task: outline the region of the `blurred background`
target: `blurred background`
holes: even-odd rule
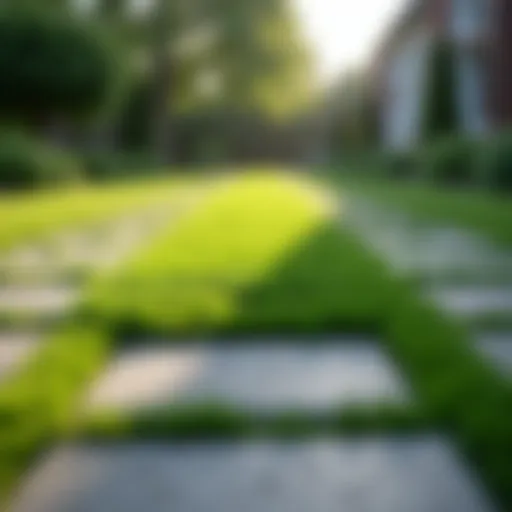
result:
[[[512,57],[509,50],[510,8],[505,0],[374,0],[352,4],[323,0],[3,0],[1,9],[0,110],[2,133],[0,140],[0,179],[3,186],[22,187],[24,182],[83,178],[90,179],[177,164],[190,166],[256,161],[312,162],[325,164],[351,161],[409,176],[442,174],[442,181],[509,183],[508,173],[499,169],[502,161],[508,159],[509,137],[503,133],[512,117],[512,101],[509,93],[512,77]],[[40,152],[38,171],[20,156],[30,146],[30,152]],[[468,165],[477,151],[494,156],[493,162]],[[26,173],[10,171],[9,159],[18,159]],[[446,172],[438,160],[459,162]],[[472,141],[488,141],[469,150]]]
[[[21,490],[20,512],[134,511],[307,511],[380,512],[488,512],[512,510],[512,243],[512,2],[508,0],[0,0],[0,505]],[[140,450],[141,442],[165,442],[156,449]]]

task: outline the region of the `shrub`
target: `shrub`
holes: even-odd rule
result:
[[[440,140],[432,144],[423,151],[419,156],[422,175],[427,179],[437,183],[453,185],[460,185],[467,184],[473,181],[475,177],[475,160],[478,150],[475,146],[475,141],[461,136],[452,136]]]
[[[119,152],[89,151],[81,155],[82,160],[87,178],[93,181],[107,181],[111,179],[128,178],[138,174],[153,175],[163,172],[165,170],[160,166],[156,166],[154,161],[151,156],[142,153],[130,152]]]
[[[63,151],[46,146],[19,132],[12,131],[0,134],[0,189],[17,190],[34,188],[77,181],[81,178],[81,170],[77,160]]]
[[[40,128],[51,118],[61,118],[83,116],[100,107],[107,98],[111,83],[113,64],[104,46],[92,32],[76,20],[46,15],[39,15],[23,13],[3,12],[0,17],[0,115],[6,119],[20,121],[31,127]]]
[[[440,41],[432,45],[426,88],[423,115],[423,136],[426,141],[432,141],[456,132],[458,128],[458,115],[456,101],[455,76],[454,69],[453,49],[450,44],[444,41]]]
[[[480,183],[497,190],[512,191],[512,131],[501,135],[488,142],[485,146],[478,161],[478,176]]]
[[[413,177],[416,173],[416,169],[414,157],[412,153],[400,152],[391,152],[383,155],[382,158],[383,163],[382,163],[385,175],[394,178],[404,178]]]

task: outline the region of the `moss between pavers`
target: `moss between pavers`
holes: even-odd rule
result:
[[[102,413],[91,417],[85,421],[79,432],[79,437],[86,440],[119,442],[142,440],[165,440],[243,439],[257,437],[287,438],[326,435],[363,435],[389,433],[407,434],[430,430],[434,427],[427,415],[414,406],[380,405],[373,407],[348,406],[328,414],[318,415],[310,415],[302,413],[282,413],[264,417],[256,414],[250,414],[219,404],[197,404],[189,407],[175,406],[159,412],[136,414]]]

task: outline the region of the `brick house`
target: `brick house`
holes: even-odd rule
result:
[[[512,123],[512,0],[410,0],[402,15],[388,33],[379,49],[374,63],[375,81],[378,97],[381,140],[385,147],[396,149],[407,149],[413,147],[421,141],[421,128],[430,52],[433,42],[440,39],[449,42],[453,48],[455,78],[456,102],[460,131],[478,136],[483,136]]]

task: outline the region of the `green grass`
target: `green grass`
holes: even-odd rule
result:
[[[50,346],[45,364],[36,361],[0,403],[0,420],[14,439],[4,438],[2,449],[16,461],[23,461],[27,444],[16,445],[26,431],[47,442],[67,432],[81,432],[84,436],[109,441],[135,438],[156,439],[218,437],[243,437],[259,435],[294,436],[321,432],[342,433],[397,432],[434,426],[453,437],[506,510],[512,509],[512,460],[512,387],[478,356],[465,329],[422,300],[412,284],[392,277],[383,263],[365,249],[354,233],[340,225],[328,194],[304,179],[266,174],[241,177],[219,186],[206,200],[113,275],[92,285],[88,301],[79,319],[89,326],[81,336],[66,332]],[[117,340],[114,335],[142,332],[167,333],[171,341],[184,335],[249,335],[261,333],[308,333],[312,342],[324,332],[345,334],[352,330],[379,334],[386,350],[394,357],[413,389],[416,405],[395,409],[384,406],[365,410],[343,409],[323,423],[305,416],[289,416],[266,421],[219,407],[184,410],[170,406],[161,415],[133,417],[113,414],[81,425],[73,414],[77,399],[91,377],[100,370]]]
[[[17,480],[37,454],[73,430],[78,397],[107,360],[111,337],[107,332],[98,327],[77,325],[70,322],[48,338],[43,347],[29,363],[0,387],[0,451],[2,455],[0,462],[0,500],[6,499]]]
[[[512,245],[512,203],[509,197],[483,190],[474,190],[436,187],[425,183],[411,183],[386,180],[370,179],[366,180],[347,177],[341,179],[341,188],[345,186],[355,192],[362,193],[380,203],[403,210],[417,217],[432,220],[445,222],[474,230],[500,244],[507,245]]]
[[[53,328],[42,340],[41,348],[19,370],[0,383],[0,499],[0,503],[8,497],[20,476],[39,453],[61,439],[73,434],[79,425],[81,396],[91,381],[102,369],[107,362],[115,337],[105,324],[80,321],[80,315],[73,309],[66,318],[57,319],[29,314],[0,314],[0,328],[46,330]],[[17,226],[31,227],[10,240],[30,240],[29,235],[36,236],[47,230],[56,229],[68,223],[108,220],[110,216],[124,211],[166,203],[177,210],[187,209],[189,199],[197,198],[198,188],[194,183],[167,180],[150,184],[120,186],[77,192],[67,192],[62,195],[37,195],[32,206],[28,197],[18,197],[0,206],[13,214],[27,206],[27,213],[19,220],[9,218],[5,227],[2,223],[0,231],[4,236]],[[49,212],[43,223],[37,225],[37,216],[45,214],[44,210],[52,201],[56,201],[56,208]],[[70,216],[66,218],[64,207],[73,209]],[[169,223],[175,222],[169,215]],[[100,274],[100,280],[106,277]]]
[[[81,426],[80,435],[82,439],[105,442],[125,442],[131,440],[168,440],[243,439],[254,437],[262,437],[283,438],[333,435],[354,436],[385,434],[408,434],[421,432],[432,428],[431,420],[417,408],[392,405],[362,406],[346,406],[325,415],[309,415],[305,413],[284,413],[267,416],[252,415],[221,404],[197,404],[187,407],[173,407],[166,410],[151,413],[133,414],[126,414],[111,412],[96,415],[90,418]]]
[[[331,201],[324,191],[311,188],[307,182],[266,176],[240,179],[211,198],[209,202],[129,264],[111,281],[94,290],[88,313],[125,333],[149,332],[164,333],[182,340],[182,334],[211,334],[306,333],[317,335],[327,332],[345,333],[350,330],[379,332],[386,349],[392,354],[411,384],[417,404],[427,419],[424,424],[435,425],[453,437],[507,509],[512,506],[512,463],[508,456],[512,451],[512,391],[510,385],[482,360],[473,347],[466,329],[421,299],[413,283],[392,277],[385,265],[365,249],[355,234],[340,226],[332,210],[326,207]],[[170,408],[161,418],[116,418],[109,437],[115,437],[116,421],[121,437],[179,437],[188,432],[203,435],[249,435],[253,433],[245,417],[236,414],[202,415],[200,410],[185,412]],[[385,425],[392,431],[417,413],[406,407],[388,423],[377,413],[360,416],[338,411],[345,420],[329,423],[335,431],[371,431],[371,426]],[[311,431],[311,424],[303,418],[292,418],[287,425],[292,431]],[[266,426],[268,432],[280,433],[281,424]],[[138,295],[128,292],[134,289],[142,291]]]
[[[32,242],[36,239],[71,226],[90,225],[118,217],[130,212],[164,204],[172,199],[173,193],[181,193],[185,182],[175,178],[168,178],[154,181],[142,181],[96,186],[86,186],[69,189],[0,195],[0,249],[6,249],[25,242]]]
[[[203,206],[174,227],[144,253],[127,264],[118,274],[91,293],[89,312],[113,323],[127,335],[148,331],[180,336],[219,332],[223,333],[246,334],[261,332],[319,332],[331,330],[376,330],[385,312],[386,306],[383,288],[376,287],[369,293],[365,287],[380,270],[370,263],[357,246],[346,242],[333,219],[332,202],[323,190],[315,189],[311,183],[290,178],[253,175],[233,182],[211,197]]]

